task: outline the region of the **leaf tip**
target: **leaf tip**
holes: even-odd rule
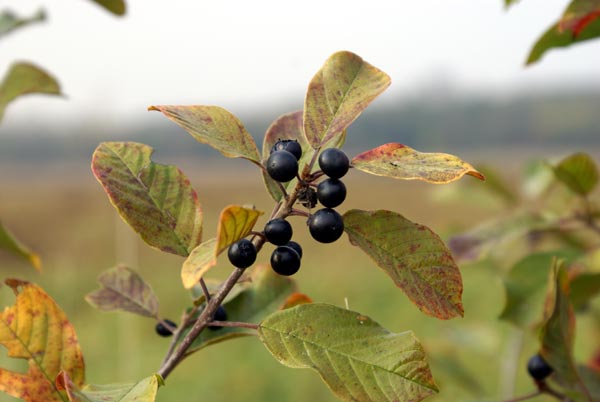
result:
[[[482,181],[486,181],[486,179],[484,175],[478,171],[473,169],[473,170],[466,172],[466,174],[476,178]]]
[[[161,111],[161,109],[157,106],[152,105],[147,108],[147,111]]]

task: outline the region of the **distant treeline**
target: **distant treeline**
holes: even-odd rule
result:
[[[600,92],[584,93],[578,92],[514,96],[505,98],[452,96],[405,99],[395,102],[377,103],[367,110],[351,127],[348,134],[347,145],[351,148],[364,150],[388,142],[400,142],[422,150],[442,150],[520,146],[525,147],[573,146],[582,147],[600,144]],[[132,123],[108,130],[79,122],[77,129],[70,127],[37,127],[31,126],[8,130],[0,128],[0,158],[5,161],[13,159],[42,161],[51,159],[88,158],[99,141],[126,140],[143,142],[153,146],[164,156],[174,154],[190,156],[217,154],[206,146],[197,146],[195,141],[176,126],[165,119],[157,125],[157,119],[151,119],[152,125],[147,122]],[[240,116],[249,131],[258,138],[278,113],[271,113],[267,107],[261,112]]]

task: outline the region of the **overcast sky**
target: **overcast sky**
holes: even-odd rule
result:
[[[329,55],[338,50],[351,50],[392,76],[392,85],[383,98],[390,100],[399,94],[412,92],[419,88],[446,82],[468,90],[519,91],[548,84],[578,82],[600,83],[600,41],[551,52],[538,65],[525,69],[523,63],[532,44],[562,12],[568,0],[524,0],[509,10],[504,9],[502,0],[306,0],[302,1],[270,0],[211,1],[203,0],[129,0],[125,18],[116,18],[88,0],[35,1],[31,0],[0,0],[0,10],[8,8],[25,16],[44,6],[49,16],[48,22],[13,33],[0,41],[0,69],[3,73],[13,60],[29,60],[44,67],[59,79],[68,101],[39,97],[23,98],[8,107],[3,129],[29,122],[33,116],[41,121],[80,117],[102,119],[148,118],[146,107],[152,104],[218,104],[234,111],[288,98],[301,103],[308,82]]]

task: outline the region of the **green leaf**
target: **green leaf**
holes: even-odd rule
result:
[[[499,318],[508,321],[520,328],[527,329],[539,321],[544,310],[544,304],[546,293],[546,288],[549,274],[552,268],[553,262],[556,257],[571,261],[578,253],[566,251],[557,251],[532,254],[527,256],[515,264],[505,279],[506,299],[505,306]]]
[[[310,368],[318,372],[321,377],[336,396],[345,401],[375,402],[386,401],[419,401],[437,392],[437,388],[430,373],[425,354],[420,344],[411,332],[392,333],[367,317],[355,312],[324,304],[304,304],[272,314],[261,323],[259,329],[260,339],[272,355],[281,363],[291,368]]]
[[[37,254],[29,250],[26,246],[21,243],[7,230],[0,221],[0,249],[8,252],[16,256],[21,257],[28,261],[36,270],[41,271],[41,260]]]
[[[598,182],[598,169],[593,159],[588,154],[582,153],[576,153],[565,158],[554,167],[554,172],[557,178],[566,185],[574,192],[582,196],[587,196],[594,189]]]
[[[316,149],[339,136],[343,136],[346,129],[374,99],[390,85],[390,79],[388,75],[366,62],[358,56],[350,52],[342,51],[334,54],[327,60],[311,81],[306,95],[304,107],[304,131],[309,143]]]
[[[512,5],[517,3],[520,0],[505,0],[505,6],[508,7]]]
[[[270,314],[284,307],[289,297],[295,293],[297,287],[293,279],[276,274],[268,265],[257,265],[252,271],[249,277],[250,284],[223,305],[227,313],[228,321],[258,323]],[[228,327],[223,327],[218,330],[204,330],[190,347],[195,351],[219,342],[238,337],[256,335],[256,331],[248,328]],[[181,340],[190,331],[185,331],[180,336]]]
[[[560,22],[554,24],[536,41],[527,58],[526,65],[530,65],[540,60],[547,51],[554,48],[566,47],[592,39],[594,39],[600,36],[600,20],[596,19],[588,25],[575,37],[571,31],[561,29]]]
[[[203,242],[191,251],[189,255],[184,262],[182,266],[181,276],[183,285],[186,289],[190,289],[198,283],[198,282],[209,269],[216,265],[217,259],[217,255],[215,252],[217,244],[217,240],[213,238]]]
[[[85,296],[86,301],[100,310],[107,311],[121,310],[144,316],[158,318],[159,302],[151,287],[133,270],[124,266],[118,266],[101,274],[98,278],[101,288],[90,293]]]
[[[125,15],[126,9],[126,5],[124,0],[91,0],[93,1],[110,12],[116,15],[121,16]]]
[[[77,387],[71,380],[66,373],[61,372],[56,380],[57,387],[62,390],[66,391],[69,401],[74,402],[154,402],[158,388],[159,380],[158,375],[153,375],[135,383],[121,384],[97,385],[87,385],[81,388]]]
[[[473,176],[481,180],[485,180],[484,176],[476,170],[468,163],[455,156],[441,153],[422,153],[402,144],[394,143],[388,143],[360,154],[352,159],[352,166],[359,170],[375,175],[407,180],[420,180],[435,184],[445,184],[459,179],[466,174]]]
[[[219,219],[217,234],[217,243],[215,251],[215,255],[217,256],[232,244],[249,235],[255,225],[257,220],[264,212],[257,210],[253,207],[247,207],[235,205],[231,205],[222,210]]]
[[[581,379],[573,357],[573,352],[575,329],[575,316],[569,298],[569,283],[568,274],[563,263],[555,259],[550,276],[549,289],[544,316],[544,321],[540,330],[539,337],[541,345],[540,353],[553,369],[562,382],[588,396],[588,401],[593,401]]]
[[[478,168],[479,172],[485,177],[485,186],[480,186],[481,189],[503,200],[507,206],[513,206],[517,204],[519,200],[517,195],[510,186],[503,178],[496,169],[486,165],[483,166],[479,165]]]
[[[254,140],[241,123],[238,118],[225,109],[215,106],[150,106],[149,110],[160,111],[168,118],[180,126],[199,142],[207,144],[220,152],[228,158],[244,158],[260,166],[260,157]]]
[[[343,215],[345,230],[352,244],[358,246],[374,260],[376,264],[390,276],[396,285],[402,289],[413,303],[422,311],[428,315],[442,319],[448,319],[463,315],[463,306],[461,301],[462,289],[462,280],[460,272],[450,252],[438,235],[425,226],[413,222],[394,212],[382,210],[372,211],[350,210]]]
[[[1,37],[19,28],[21,28],[33,23],[46,21],[46,15],[43,9],[39,9],[35,14],[30,17],[26,18],[20,18],[16,16],[16,15],[9,11],[3,11],[0,15],[0,37]]]
[[[34,65],[29,63],[14,63],[10,68],[0,85],[0,120],[1,122],[5,110],[8,104],[17,98],[24,95],[37,93],[39,94],[60,95],[61,93],[59,85],[57,81],[45,71]]]
[[[600,273],[594,272],[585,272],[577,275],[571,280],[570,287],[570,298],[571,302],[576,309],[579,309],[585,306],[591,299],[600,294]]]
[[[110,200],[121,216],[142,238],[149,245],[169,253],[185,256],[200,243],[202,228],[202,213],[197,195],[186,176],[177,167],[158,164],[151,161],[152,148],[143,144],[131,142],[107,142],[99,144],[93,155],[92,166],[93,173],[106,192]]]

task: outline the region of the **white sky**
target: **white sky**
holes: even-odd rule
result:
[[[116,18],[88,0],[35,1],[31,0],[0,0],[0,10],[7,8],[27,16],[42,6],[48,11],[49,21],[14,33],[0,40],[0,70],[2,75],[13,60],[31,60],[52,72],[61,82],[67,101],[39,96],[18,100],[8,108],[3,127],[25,124],[34,117],[40,121],[93,117],[97,119],[147,118],[146,106],[153,104],[217,104],[234,110],[290,98],[300,104],[309,80],[329,55],[338,50],[351,50],[392,76],[392,86],[383,97],[388,99],[434,82],[450,82],[464,89],[505,91],[577,81],[600,84],[600,41],[548,53],[541,63],[526,69],[522,65],[532,44],[562,12],[568,0],[524,0],[506,12],[502,0],[305,0],[301,1],[277,0],[129,0],[126,18]]]

